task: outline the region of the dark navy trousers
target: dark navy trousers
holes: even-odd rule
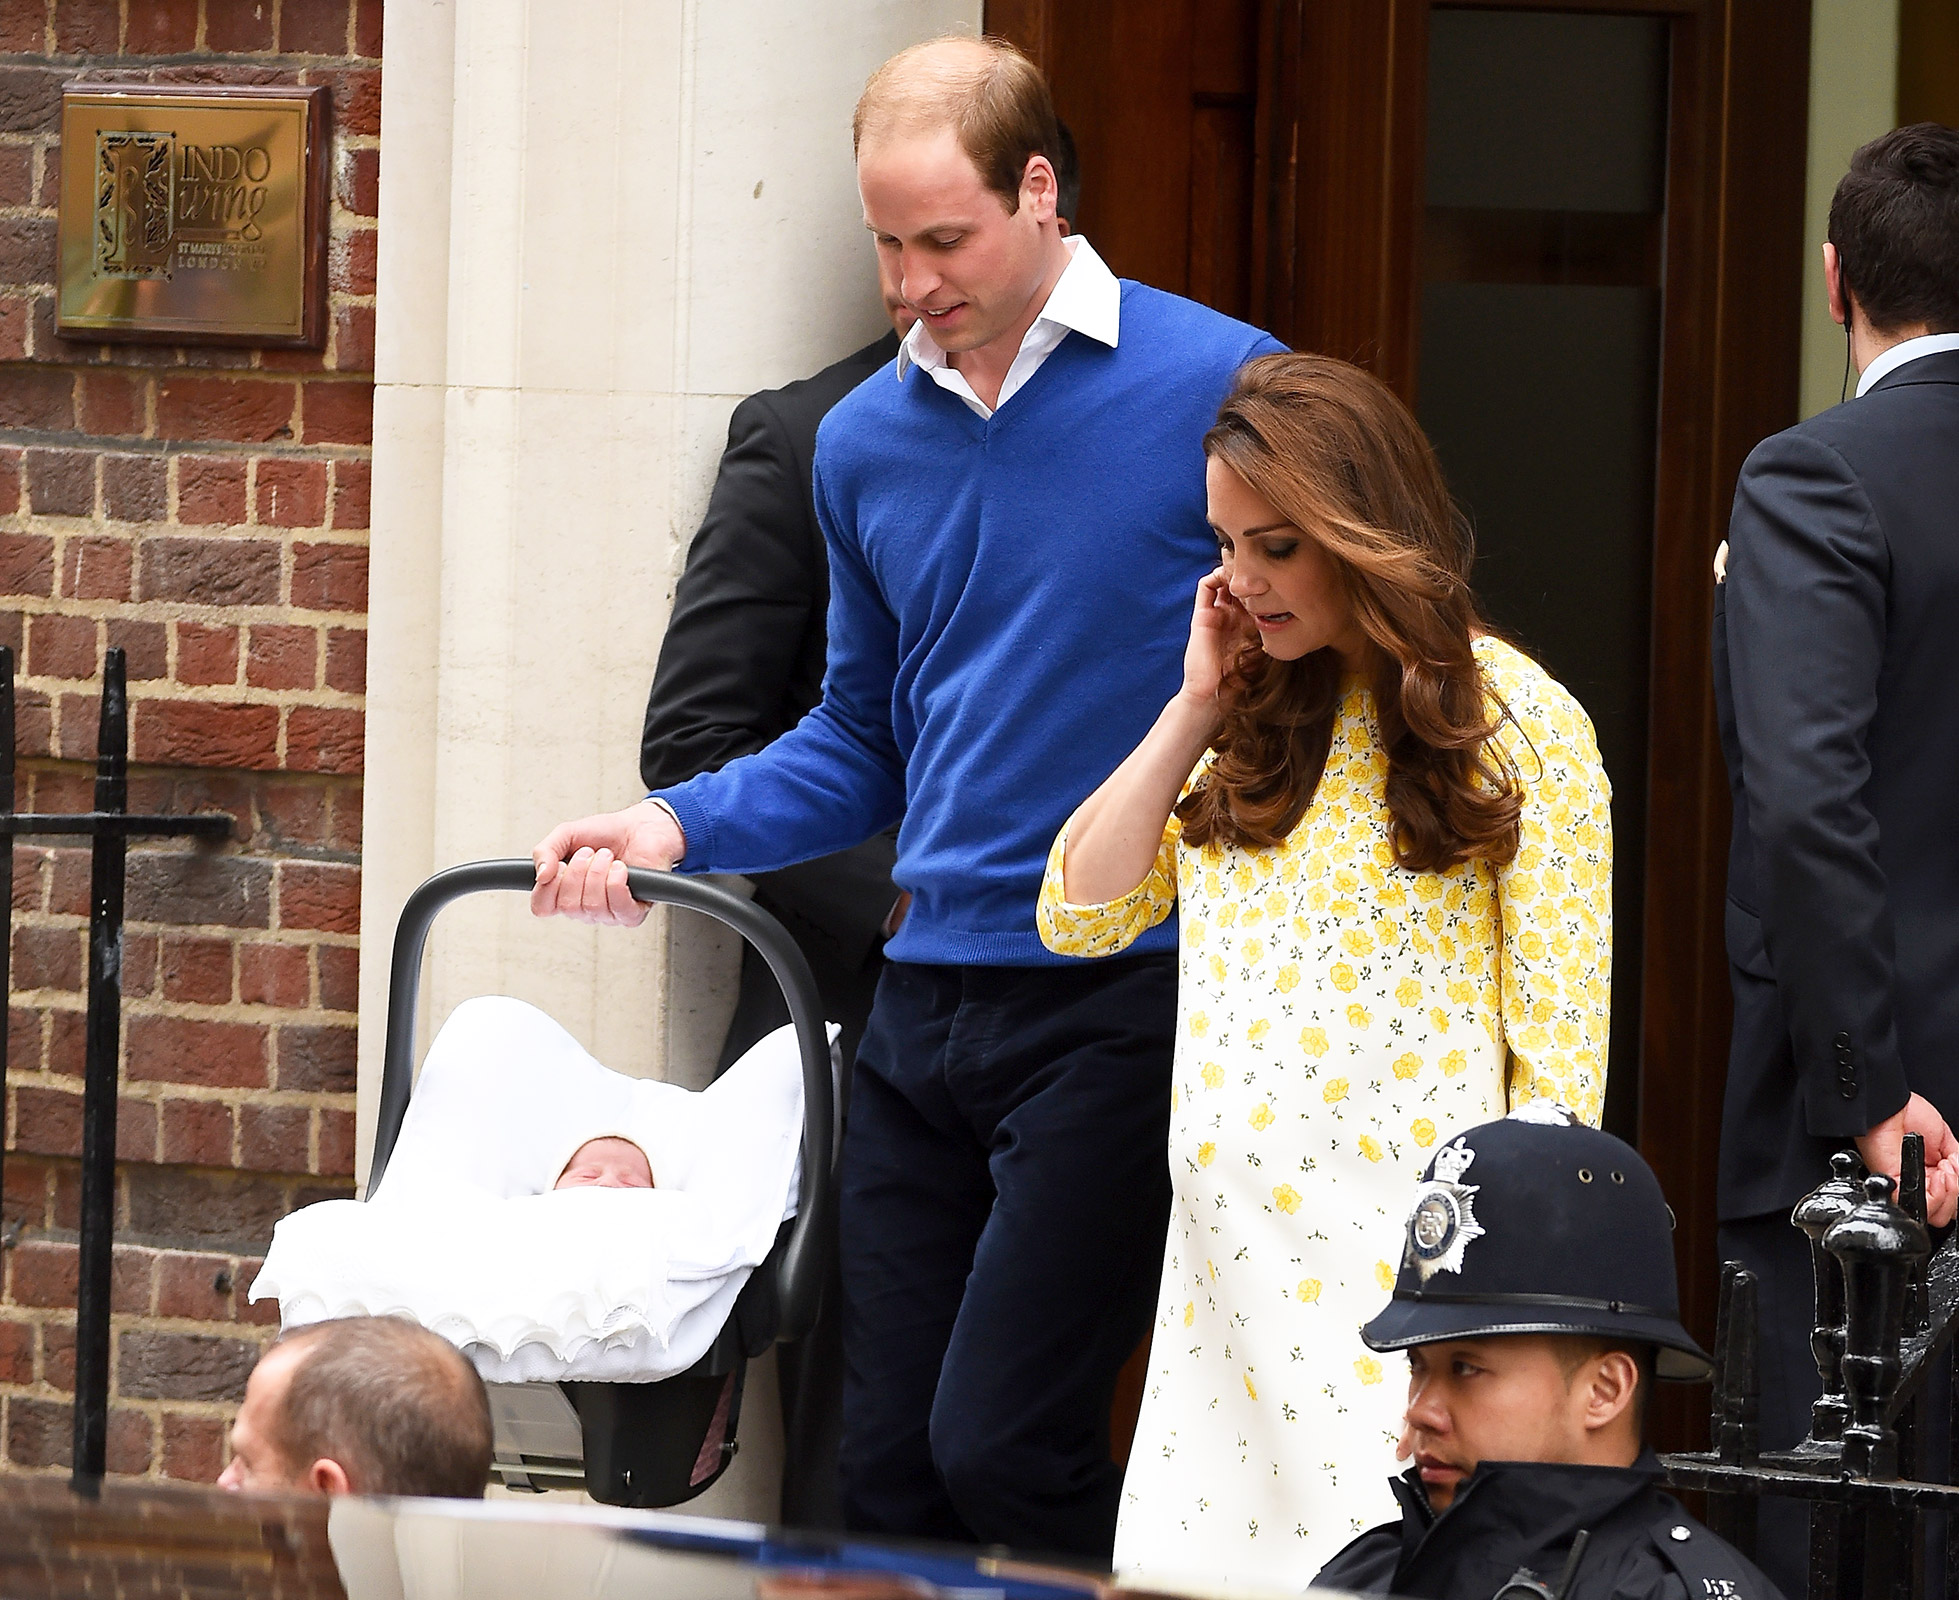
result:
[[[1027,969],[888,963],[857,1058],[841,1174],[841,1244],[846,1372],[841,1472],[846,1522],[861,1531],[998,1544],[1106,1563],[1111,1550],[1122,1474],[1109,1458],[1108,1414],[1119,1368],[1150,1327],[1171,1198],[1166,1155],[1176,996],[1175,956],[1153,956]]]

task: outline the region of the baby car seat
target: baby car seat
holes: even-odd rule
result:
[[[705,1355],[686,1371],[656,1382],[573,1382],[493,1386],[493,1410],[498,1424],[497,1471],[511,1487],[581,1486],[602,1503],[638,1508],[675,1506],[700,1494],[718,1479],[735,1454],[746,1363],[776,1343],[804,1337],[815,1321],[834,1231],[835,1174],[839,1143],[836,1073],[817,990],[805,958],[778,921],[754,904],[709,883],[671,874],[629,868],[627,885],[637,901],[689,907],[733,928],[760,952],[783,991],[798,1040],[803,1072],[804,1127],[797,1210],[742,1290],[725,1325]],[[392,957],[382,1088],[366,1191],[375,1191],[392,1153],[413,1091],[417,1004],[425,940],[438,911],[462,896],[484,891],[531,892],[536,870],[529,860],[471,862],[436,873],[411,894],[400,915]]]

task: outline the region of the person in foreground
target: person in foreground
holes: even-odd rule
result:
[[[751,396],[735,407],[708,508],[678,581],[642,728],[641,777],[652,792],[764,749],[818,704],[826,656],[827,555],[813,497],[812,472],[819,423],[847,393],[891,365],[918,315],[902,298],[890,252],[877,254],[879,294],[892,327],[881,338],[808,378]],[[907,900],[891,881],[897,838],[895,826],[851,848],[755,877],[755,903],[781,920],[810,964],[826,1018],[841,1025],[841,1061],[846,1088],[883,965],[883,945],[901,923]],[[832,1273],[814,1329],[776,1354],[784,1434],[781,1520],[796,1528],[842,1528],[838,1478],[842,1383],[841,1288],[831,1246]],[[744,943],[739,990],[717,1070],[724,1071],[764,1036],[791,1020],[779,984],[755,947]],[[1057,228],[1067,234],[1080,197],[1079,166],[1067,128],[1057,122]]]
[[[1725,924],[1734,1008],[1719,1157],[1719,1252],[1758,1275],[1761,1313],[1761,1434],[1764,1449],[1790,1449],[1805,1436],[1822,1384],[1809,1343],[1813,1291],[1809,1244],[1789,1223],[1790,1207],[1829,1176],[1829,1155],[1853,1144],[1869,1170],[1897,1178],[1906,1133],[1924,1136],[1929,1221],[1944,1227],[1959,1208],[1959,1148],[1949,1124],[1959,1113],[1959,834],[1951,815],[1959,781],[1959,626],[1959,132],[1933,123],[1894,129],[1857,151],[1833,198],[1823,267],[1831,305],[1859,374],[1853,398],[1757,445],[1741,472],[1715,594],[1713,658],[1718,721],[1734,799]],[[1761,1507],[1765,1565],[1792,1596],[1806,1589],[1806,1503],[1768,1496]]]
[[[315,1323],[284,1333],[266,1350],[248,1380],[245,1398],[231,1430],[231,1459],[217,1482],[229,1490],[481,1498],[488,1483],[493,1449],[492,1425],[485,1387],[471,1364],[448,1341],[410,1321],[394,1317],[354,1317]]]
[[[1116,1563],[1128,1580],[1216,1580],[1293,1589],[1391,1504],[1381,1486],[1401,1420],[1391,1384],[1355,1331],[1393,1276],[1406,1188],[1437,1141],[1533,1098],[1552,1097],[1598,1116],[1608,1025],[1611,842],[1608,787],[1585,711],[1539,665],[1486,631],[1468,583],[1472,545],[1430,448],[1409,412],[1378,379],[1337,359],[1292,353],[1256,359],[1242,372],[1207,438],[1209,514],[1223,564],[1198,585],[1182,684],[1143,743],[1077,812],[1054,844],[1040,903],[1043,938],[1068,955],[1110,955],[1181,907],[1184,928],[1169,1155],[1175,1193],[1144,1404],[1123,1494]]]
[[[1608,1134],[1573,1122],[1562,1108],[1539,1102],[1439,1146],[1415,1194],[1392,1300],[1361,1332],[1375,1351],[1407,1351],[1411,1374],[1400,1455],[1414,1464],[1392,1484],[1402,1516],[1359,1537],[1320,1571],[1314,1586],[1437,1600],[1781,1600],[1780,1592],[1741,1554],[1688,1515],[1660,1486],[1662,1468],[1642,1437],[1654,1377],[1690,1380],[1705,1378],[1711,1363],[1679,1322],[1670,1214],[1655,1176],[1634,1149]]]
[[[846,1367],[840,1472],[845,1522],[855,1530],[981,1542],[1107,1560],[1121,1485],[1108,1445],[1110,1403],[1121,1367],[1147,1329],[1170,1192],[1164,1158],[1176,997],[1175,930],[1155,929],[1116,961],[1067,960],[1044,949],[1034,920],[1043,860],[1068,811],[1132,749],[1177,683],[1191,588],[1210,565],[1200,441],[1239,366],[1277,344],[1254,328],[1112,273],[1084,238],[1059,232],[1053,102],[1036,67],[1001,41],[949,37],[900,53],[869,80],[853,126],[863,218],[916,321],[893,364],[844,396],[820,424],[812,484],[829,556],[828,662],[820,705],[769,746],[614,813],[560,826],[537,845],[534,911],[635,926],[623,865],[753,874],[848,848],[903,819],[893,881],[913,898],[892,942],[855,1067],[838,1185]]]

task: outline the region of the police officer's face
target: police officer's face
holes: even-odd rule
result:
[[[1410,1392],[1399,1458],[1414,1460],[1433,1508],[1446,1510],[1459,1486],[1482,1461],[1557,1462],[1627,1466],[1637,1458],[1640,1442],[1634,1397],[1638,1365],[1622,1351],[1598,1351],[1585,1342],[1537,1335],[1507,1335],[1423,1345],[1410,1350]]]

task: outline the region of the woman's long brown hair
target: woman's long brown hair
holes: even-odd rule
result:
[[[1383,383],[1360,369],[1329,357],[1295,353],[1260,357],[1243,368],[1203,446],[1333,559],[1356,623],[1370,645],[1368,677],[1388,766],[1386,799],[1394,820],[1394,859],[1407,870],[1435,872],[1475,858],[1502,865],[1516,854],[1521,797],[1516,772],[1492,739],[1507,714],[1484,681],[1471,646],[1475,633],[1487,630],[1468,582],[1474,546],[1470,525],[1451,499],[1434,452],[1410,413]],[[1223,718],[1208,776],[1177,805],[1186,843],[1271,847],[1286,838],[1302,819],[1323,773],[1341,695],[1341,662],[1329,647],[1292,662],[1273,658],[1252,638],[1228,665],[1218,692]]]

